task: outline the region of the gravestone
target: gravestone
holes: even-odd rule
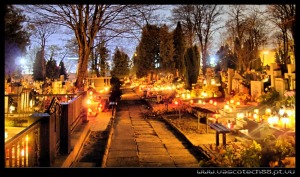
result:
[[[280,78],[276,78],[275,81],[275,89],[278,93],[279,92],[280,97],[282,97],[284,95],[284,91],[286,90],[284,79]]]
[[[268,75],[270,75],[271,83],[271,87],[275,87],[275,78],[280,77],[281,77],[281,71],[278,67],[276,63],[271,63],[270,66],[270,70],[268,71],[267,72]]]
[[[53,81],[52,84],[52,88],[53,94],[59,94],[61,90],[62,86],[62,81]]]
[[[264,85],[262,81],[252,81],[250,82],[251,90],[251,95],[252,99],[256,100],[256,98],[257,98],[262,94],[264,87]]]
[[[105,88],[105,87],[109,87],[110,85],[110,81],[111,77],[98,77],[96,78],[88,78],[89,82],[93,83],[94,88],[98,91],[99,91]]]
[[[66,81],[65,84],[66,91],[72,90],[71,89],[73,86],[71,81]]]
[[[228,87],[227,85],[228,89],[228,93],[231,93],[232,89],[232,80],[234,73],[234,69],[230,68],[228,68]]]
[[[288,83],[289,87],[288,89],[290,90],[294,90],[296,85],[295,82],[296,82],[295,79],[296,79],[295,76],[296,78],[295,68],[295,64],[287,64],[288,72],[289,73],[284,73],[284,78],[288,79],[289,85]]]
[[[232,79],[232,90],[236,91],[234,92],[236,93],[240,92],[240,91],[242,87],[241,88],[241,83],[246,79],[242,76],[241,76],[236,70]]]

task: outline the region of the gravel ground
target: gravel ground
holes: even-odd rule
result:
[[[108,132],[106,131],[94,131],[92,132],[91,132],[85,143],[81,152],[80,153],[78,160],[78,162],[84,162],[95,163],[97,167],[100,167],[101,165],[103,156],[105,152],[105,148],[107,143],[108,136]]]

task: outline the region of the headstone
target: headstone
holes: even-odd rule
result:
[[[270,70],[268,71],[267,72],[268,75],[270,75],[271,83],[271,87],[275,87],[275,78],[277,77],[281,77],[281,72],[280,68],[278,71],[278,67],[276,63],[271,63],[270,66]]]
[[[251,87],[251,97],[255,100],[262,94],[264,87],[264,85],[262,81],[251,81],[250,85]]]
[[[232,80],[234,73],[234,69],[228,68],[228,93],[231,93],[232,89]]]
[[[62,85],[62,81],[53,81],[52,84],[52,88],[53,94],[59,94],[61,90]]]
[[[280,78],[276,78],[275,81],[275,90],[280,93],[278,94],[282,97],[284,94],[285,89],[286,91],[284,79]]]
[[[60,94],[66,94],[67,92],[66,86],[64,84],[61,90]]]
[[[73,83],[70,81],[66,81],[64,86],[65,86],[67,92],[71,91],[73,87]]]
[[[232,90],[236,91],[234,92],[236,93],[240,92],[240,90],[241,86],[240,86],[242,81],[246,80],[245,79],[244,77],[240,75],[236,70],[232,78]]]
[[[295,69],[295,64],[287,64],[288,73],[284,73],[284,78],[288,79],[289,84],[289,88],[287,89],[292,90],[294,90],[296,85],[295,82],[296,82],[295,79],[296,79],[295,76],[296,78]]]

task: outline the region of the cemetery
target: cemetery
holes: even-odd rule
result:
[[[135,165],[144,167],[155,163],[141,163],[145,159],[141,154],[143,148],[135,135],[139,133],[141,123],[135,124],[135,117],[155,131],[155,136],[167,151],[167,158],[174,157],[162,140],[154,124],[155,121],[171,126],[171,130],[158,127],[167,132],[179,132],[187,143],[200,152],[192,155],[196,161],[191,162],[171,160],[165,164],[159,161],[154,165],[161,166],[165,165],[211,167],[264,167],[295,168],[296,142],[296,23],[296,11],[295,4],[254,4],[236,5],[232,4],[166,5],[144,4],[136,5],[84,4],[80,5],[58,4],[5,4],[5,41],[4,118],[5,153],[4,160],[5,167],[72,167],[85,151],[81,151],[91,137],[89,133],[97,128],[95,139],[106,138],[100,146],[108,146],[99,157],[109,155],[110,144],[114,139],[113,132],[118,133],[124,139],[123,128],[129,126],[133,139],[122,144],[118,141],[122,151],[106,163],[105,167],[116,165]],[[133,145],[134,158],[128,158],[128,162],[123,157],[124,145]],[[130,120],[123,126],[117,126],[124,122],[118,119],[124,117]],[[84,165],[96,166],[100,164],[88,161]],[[153,156],[148,150],[146,155]],[[177,136],[169,140],[178,140]],[[95,148],[91,156],[97,153]]]
[[[257,79],[249,80],[249,88],[245,83],[246,79],[235,71],[229,69],[226,77],[219,79],[226,83],[227,87],[222,91],[219,80],[210,78],[210,82],[203,76],[199,76],[199,82],[194,85],[192,90],[184,90],[178,83],[177,85],[169,83],[162,84],[160,83],[152,87],[141,84],[138,91],[141,93],[146,90],[145,98],[151,102],[154,108],[154,112],[168,116],[172,115],[182,120],[183,115],[187,112],[195,116],[197,124],[193,124],[199,128],[199,121],[205,124],[204,134],[210,132],[211,129],[215,130],[215,143],[208,145],[202,144],[201,148],[210,147],[210,151],[219,154],[221,146],[225,149],[226,143],[226,136],[228,133],[238,137],[253,140],[263,148],[267,148],[271,143],[275,148],[279,143],[285,144],[286,152],[273,152],[278,154],[283,153],[281,159],[295,157],[295,74],[295,69],[293,64],[289,64],[288,73],[283,74],[277,69],[275,64],[271,64],[270,69],[266,71],[266,74],[258,73],[254,71],[248,72],[262,79]],[[163,98],[171,99],[171,102],[159,101]],[[266,139],[271,139],[273,142],[268,144]],[[231,143],[238,149],[238,143]],[[281,142],[288,138],[290,142]],[[219,141],[219,134],[223,135]],[[271,151],[276,151],[276,148]],[[229,149],[232,145],[227,147]],[[213,157],[216,157],[214,153]]]
[[[106,100],[109,96],[110,78],[93,78],[93,81],[88,80],[90,84],[85,87],[85,91],[78,91],[71,80],[65,80],[62,75],[59,80],[52,80],[48,79],[44,82],[40,81],[29,82],[26,80],[13,81],[9,82],[5,81],[5,137],[6,167],[13,167],[58,166],[64,165],[58,159],[70,154],[72,149],[80,147],[80,142],[83,141],[84,134],[76,135],[79,129],[85,129],[82,131],[87,131],[84,124],[87,120],[87,113],[90,113],[91,107],[88,103],[87,91],[93,90],[97,98],[92,100],[99,105],[105,104],[101,100]],[[92,114],[96,114],[103,107],[99,107],[99,109],[93,110]],[[73,140],[73,136],[76,136],[76,142]]]
[[[248,80],[236,71],[229,69],[227,73],[223,73],[218,76],[213,72],[209,77],[200,75],[197,83],[193,85],[191,90],[184,89],[183,84],[180,80],[172,83],[172,77],[162,77],[152,84],[144,80],[132,82],[132,87],[154,106],[154,114],[161,115],[174,115],[181,119],[187,113],[193,115],[197,123],[197,130],[204,124],[205,130],[202,134],[213,134],[214,143],[210,144],[203,143],[198,147],[208,153],[208,157],[214,157],[215,159],[224,158],[220,152],[234,146],[237,151],[242,145],[231,141],[231,136],[240,137],[245,144],[246,140],[253,140],[260,146],[267,148],[266,139],[270,139],[273,144],[281,140],[284,135],[292,140],[295,136],[295,66],[290,63],[288,73],[281,74],[274,63],[265,75],[254,71],[247,72],[263,79],[256,79]],[[7,155],[7,166],[48,165],[52,163],[62,154],[71,152],[70,134],[75,131],[79,121],[84,122],[88,116],[96,116],[98,111],[105,111],[105,107],[109,104],[109,93],[110,77],[104,77],[100,78],[91,76],[87,80],[85,92],[78,92],[71,81],[64,81],[63,76],[60,80],[40,82],[5,82],[5,136]],[[33,146],[27,143],[28,136],[38,142],[40,147],[46,145],[38,137],[42,135],[43,124],[36,124],[45,120],[50,116],[50,120],[46,125],[47,129],[54,126],[68,127],[65,129],[60,129],[51,140],[49,150],[59,148],[59,150],[47,155],[42,150],[38,152],[46,157],[46,161],[36,165],[36,155],[27,153],[26,148]],[[295,143],[291,141],[288,145],[289,153],[277,152],[273,153],[281,153],[280,160],[294,156]],[[64,115],[65,118],[60,120],[55,117]],[[249,82],[249,87],[244,83]]]

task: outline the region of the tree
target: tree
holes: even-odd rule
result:
[[[186,74],[185,80],[185,84],[187,89],[191,89],[192,88],[192,84],[197,82],[198,77],[199,73],[199,67],[200,63],[199,59],[200,54],[199,53],[198,48],[195,44],[193,47],[187,48],[186,53],[185,51],[184,59],[187,71]]]
[[[99,53],[100,60],[99,62],[100,76],[106,76],[107,71],[109,71],[109,66],[108,62],[109,56],[109,51],[107,47],[105,45],[107,44],[103,42],[101,42],[100,46],[98,46],[97,50]]]
[[[220,65],[220,70],[228,71],[226,70],[229,68],[235,69],[236,67],[236,63],[237,65],[236,59],[229,47],[230,46],[226,44],[225,46],[221,46],[219,50],[217,51],[216,55],[219,60],[218,62]]]
[[[33,71],[33,64],[35,60],[37,52],[40,50],[40,47],[36,46],[31,46],[28,51],[27,54],[27,58],[29,58],[29,62],[28,64],[29,68],[29,72],[32,73]]]
[[[220,24],[220,18],[223,13],[223,7],[220,5],[182,5],[177,8],[174,8],[173,10],[174,20],[182,22],[183,30],[187,36],[187,47],[192,47],[194,44],[194,36],[197,35],[199,44],[201,50],[202,70],[205,75],[207,65],[207,58],[209,46],[211,42],[213,34],[221,27],[217,25]]]
[[[192,17],[194,6],[192,5],[179,5],[172,9],[172,14],[171,21],[178,26],[178,22],[180,22],[181,25],[179,26],[182,26],[182,32],[183,32],[187,47],[191,47],[194,45],[195,41],[195,34],[194,21],[193,23]]]
[[[58,79],[60,75],[58,74],[60,74],[60,70],[58,66],[57,65],[56,60],[53,59],[53,57],[52,55],[48,61],[47,60],[46,67],[46,77],[50,78],[53,82],[54,79]]]
[[[231,5],[230,7],[229,5],[229,10],[228,12],[229,18],[226,22],[226,27],[229,34],[230,32],[231,36],[231,41],[233,45],[233,51],[234,53],[237,57],[237,63],[236,68],[237,70],[241,70],[241,65],[243,57],[240,52],[242,44],[242,42],[244,39],[244,33],[246,25],[245,26],[246,12],[246,5]]]
[[[151,78],[149,79],[153,80],[153,74],[158,70],[156,69],[160,67],[160,59],[159,54],[160,50],[159,45],[160,47],[160,42],[159,33],[160,29],[158,26],[154,25],[150,25],[148,24],[143,28],[140,42],[137,48],[137,55],[135,63],[136,65],[137,72],[136,74],[138,78],[145,77],[143,76],[147,76],[148,73],[151,73]]]
[[[38,81],[44,81],[44,79],[41,68],[42,68],[42,62],[43,58],[42,57],[42,53],[40,49],[36,54],[35,60],[33,64],[33,80]]]
[[[289,48],[291,48],[294,54],[295,52],[296,40],[296,5],[294,4],[277,4],[275,5],[268,5],[267,10],[268,19],[279,28],[282,34],[283,52],[284,55],[283,62],[284,63],[286,64],[289,57],[288,56]],[[289,45],[289,35],[291,35],[292,41],[292,45]]]
[[[45,59],[45,51],[47,39],[52,35],[56,33],[57,31],[57,27],[54,25],[44,20],[46,19],[37,19],[34,23],[30,25],[32,31],[33,37],[35,37],[41,48],[42,65],[41,70],[42,68],[42,76],[45,80],[46,74],[46,63],[44,63]]]
[[[232,37],[231,37],[234,49],[233,50],[234,54],[237,58],[236,69],[240,71],[241,73],[252,66],[255,61],[260,59],[259,56],[259,49],[266,44],[268,31],[267,30],[266,22],[262,15],[263,13],[259,11],[259,6],[254,6],[237,5],[233,6],[230,6],[228,14],[229,14],[229,20],[225,23],[228,31]]]
[[[67,80],[68,79],[68,75],[63,61],[61,60],[59,64],[59,75],[63,75],[64,76],[64,80]]]
[[[161,65],[160,70],[161,72],[170,73],[176,76],[175,64],[173,59],[174,53],[173,35],[169,31],[168,26],[164,24],[160,29],[160,35],[159,33],[160,41],[160,51],[159,55],[161,59]]]
[[[109,69],[108,60],[109,55],[109,51],[107,47],[106,48],[106,44],[105,40],[96,40],[97,43],[93,51],[92,52],[91,60],[92,62],[92,71],[96,71],[97,76],[105,76],[107,72]]]
[[[177,25],[173,33],[174,52],[174,57],[175,67],[177,71],[179,76],[185,75],[184,71],[185,71],[184,65],[184,61],[185,43],[184,36],[181,27],[181,23],[179,22],[177,22]]]
[[[68,50],[68,56],[71,56],[73,58],[78,58],[78,52],[79,50],[76,38],[74,37],[68,40],[67,41],[64,47],[67,52]],[[65,66],[67,70],[67,73],[71,73],[70,72],[74,73],[74,69],[76,71],[74,67],[74,65],[75,67],[77,63],[78,65],[78,59],[74,59],[70,60],[71,59],[67,60],[64,60]]]
[[[129,59],[128,55],[121,51],[117,48],[116,47],[115,52],[113,58],[113,65],[111,73],[112,78],[113,77],[115,77],[120,79],[125,77],[125,76],[129,75],[130,70],[129,67]]]
[[[207,62],[209,45],[212,39],[212,36],[216,30],[217,31],[221,27],[217,26],[220,22],[221,21],[220,17],[222,16],[223,12],[222,13],[223,7],[219,5],[195,5],[194,7],[193,16],[193,20],[196,33],[197,36],[200,44],[201,53],[202,67],[202,72],[204,75],[208,66]]]
[[[52,5],[46,4],[48,5],[26,5],[27,12],[33,14],[37,15],[38,17],[46,19],[50,22],[56,24],[64,26],[70,29],[74,32],[77,41],[78,47],[78,57],[79,57],[77,69],[77,74],[76,87],[82,90],[85,77],[87,77],[87,73],[88,63],[91,51],[94,46],[94,40],[98,32],[104,32],[112,38],[117,37],[124,33],[128,34],[131,30],[133,25],[132,19],[135,19],[135,23],[139,17],[147,15],[148,12],[142,11],[143,8],[135,8],[139,5],[122,5],[100,4],[67,4]],[[146,13],[129,13],[132,12],[137,12],[139,10]],[[118,28],[115,27],[119,24]]]
[[[5,41],[5,73],[6,77],[12,77],[12,74],[17,70],[16,61],[17,58],[22,56],[26,52],[26,48],[29,44],[30,40],[29,41],[29,36],[30,36],[26,29],[23,25],[23,23],[26,19],[24,15],[22,15],[22,10],[21,10],[10,4],[6,4],[8,5],[5,5],[5,20],[4,18],[5,26],[5,35],[4,33]]]

